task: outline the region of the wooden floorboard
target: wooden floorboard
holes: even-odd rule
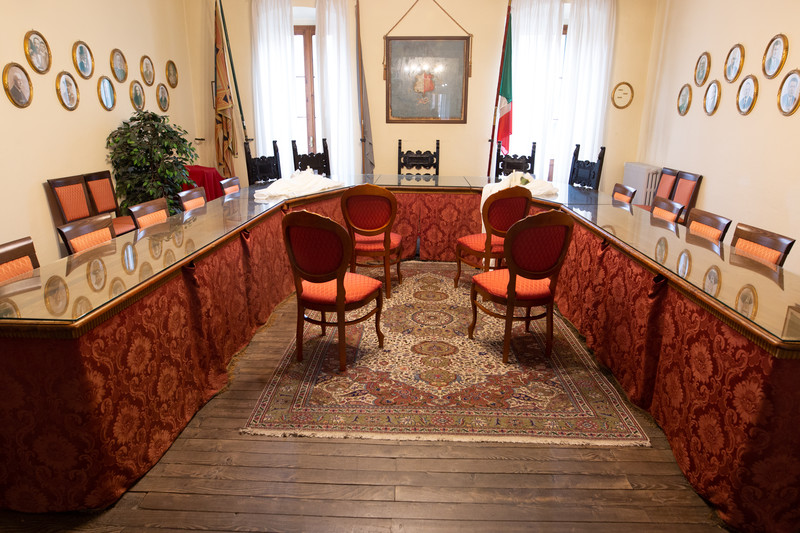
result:
[[[632,405],[631,409],[651,441],[651,447],[572,446],[447,442],[263,437],[239,433],[294,334],[294,303],[290,300],[277,308],[268,326],[260,329],[246,350],[237,356],[231,368],[229,385],[197,414],[157,465],[114,505],[103,512],[32,515],[0,511],[0,531],[17,533],[71,531],[86,533],[210,531],[435,532],[578,532],[607,533],[625,531],[664,533],[704,533],[725,530],[714,513],[686,482],[660,429],[648,415]]]

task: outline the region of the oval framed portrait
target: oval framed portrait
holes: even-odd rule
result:
[[[171,88],[176,88],[178,83],[178,75],[177,68],[175,64],[172,60],[168,60],[166,64],[166,78],[168,83]]]
[[[52,59],[51,51],[48,43],[42,34],[34,30],[27,32],[24,38],[24,47],[26,59],[33,70],[40,74],[46,73],[50,70]]]
[[[153,275],[153,268],[149,262],[143,262],[140,267],[139,280],[141,283]]]
[[[752,110],[755,104],[758,94],[758,79],[753,75],[748,75],[741,82],[737,92],[737,109],[740,114],[745,115],[749,114]]]
[[[92,76],[94,69],[94,62],[92,52],[86,43],[82,41],[77,41],[73,44],[72,53],[73,63],[79,75],[84,79],[88,79]]]
[[[658,263],[663,265],[666,260],[668,252],[668,245],[667,241],[665,237],[660,237],[657,242],[655,250],[655,259]]]
[[[67,284],[65,280],[58,276],[53,276],[48,279],[45,285],[44,291],[45,305],[48,311],[51,315],[58,316],[62,315],[67,309],[69,301],[69,292]]]
[[[143,55],[140,61],[140,67],[142,78],[145,84],[149,86],[152,86],[154,82],[154,76],[155,72],[152,60],[147,55]]]
[[[128,74],[128,68],[126,59],[122,51],[116,48],[112,50],[110,57],[110,64],[113,75],[117,82],[121,83],[126,81]]]
[[[677,274],[682,278],[686,279],[691,271],[691,257],[690,252],[685,248],[679,255],[677,261]]]
[[[800,87],[800,70],[794,69],[787,74],[781,83],[778,93],[778,107],[783,115],[788,116],[794,114],[797,109],[800,100],[798,92]]]
[[[714,80],[707,87],[704,98],[704,111],[709,116],[713,115],[719,107],[721,85],[718,80]]]
[[[736,310],[742,315],[749,319],[753,319],[757,313],[758,299],[756,290],[753,285],[745,284],[739,291],[736,298]]]
[[[87,270],[86,275],[88,284],[93,291],[98,292],[102,290],[106,283],[107,275],[106,266],[101,258],[93,258],[87,265]]]
[[[92,305],[89,299],[85,296],[79,296],[76,300],[73,307],[72,315],[74,319],[77,319],[88,313],[92,310]]]
[[[76,109],[79,103],[80,96],[77,84],[73,76],[64,70],[57,75],[55,85],[58,98],[62,106],[67,110],[72,111]]]
[[[114,86],[110,79],[106,76],[101,76],[98,80],[98,97],[102,107],[107,111],[111,111],[116,106],[116,95]]]
[[[130,100],[134,109],[138,111],[143,110],[145,103],[145,95],[143,87],[141,83],[137,80],[133,80],[130,85]]]
[[[138,259],[137,251],[136,250],[132,243],[126,243],[123,248],[121,254],[121,263],[124,270],[127,274],[132,274],[136,270]]]
[[[6,65],[3,70],[3,85],[6,93],[12,104],[19,108],[24,108],[29,106],[32,100],[33,94],[33,87],[29,75],[22,65],[13,62]]]
[[[725,67],[725,79],[728,83],[732,83],[736,81],[741,73],[745,54],[744,47],[740,44],[735,44],[730,50],[726,58]]]
[[[692,90],[691,86],[687,83],[682,86],[679,92],[677,100],[677,110],[680,116],[685,116],[689,109],[691,105],[692,97]]]
[[[115,277],[111,282],[110,286],[109,293],[110,298],[114,298],[125,292],[126,289],[124,283],[120,277]]]
[[[19,309],[15,303],[10,299],[7,298],[0,300],[0,319],[19,318],[21,317]]]
[[[788,38],[783,34],[776,34],[770,41],[766,47],[762,61],[762,70],[765,76],[769,79],[775,78],[780,72],[785,62],[788,52]]]
[[[169,109],[170,101],[169,93],[167,87],[162,83],[157,84],[157,99],[158,105],[162,112],[165,112]]]
[[[711,64],[711,60],[709,52],[703,52],[699,57],[696,63],[694,74],[694,78],[695,84],[699,87],[703,85],[707,81]]]
[[[704,275],[703,284],[703,290],[710,295],[716,298],[718,296],[721,284],[721,272],[718,266],[712,265],[706,272]]]

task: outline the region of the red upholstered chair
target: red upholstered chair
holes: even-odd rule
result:
[[[370,266],[370,263],[358,263],[358,257],[381,258],[384,266],[386,298],[391,298],[391,265],[397,264],[398,284],[403,280],[400,270],[401,250],[401,235],[391,232],[397,212],[397,201],[394,194],[385,188],[370,184],[364,184],[347,189],[341,197],[341,208],[349,234],[354,246],[354,251],[350,263],[350,271],[355,272],[357,266]]]
[[[83,175],[52,179],[48,179],[47,182],[52,192],[52,196],[58,208],[56,219],[56,225],[61,225],[92,216],[92,212],[86,190],[85,181]]]
[[[755,227],[739,223],[735,229],[732,244],[735,254],[752,259],[761,263],[778,267],[782,266],[795,241],[791,238]]]
[[[684,212],[678,219],[678,223],[683,223],[688,215],[694,207],[702,178],[702,175],[682,171],[678,172],[675,187],[671,199],[677,203],[684,206]]]
[[[234,193],[239,192],[240,188],[240,182],[238,177],[232,177],[220,181],[220,184],[223,190],[223,194],[226,195]]]
[[[289,212],[282,221],[282,232],[295,283],[297,302],[297,319],[296,342],[297,358],[300,362],[303,357],[303,339],[304,321],[321,326],[323,335],[327,325],[337,325],[338,331],[339,367],[341,372],[346,370],[346,342],[345,327],[365,320],[375,314],[375,325],[380,347],[383,347],[383,334],[380,329],[380,315],[382,308],[381,282],[367,276],[348,272],[352,253],[352,242],[346,229],[329,218],[305,211]],[[362,316],[349,321],[345,317],[345,312],[363,307],[374,300],[376,307]],[[318,310],[322,316],[319,320],[306,316],[305,309]],[[336,313],[336,321],[328,322],[324,316],[327,312]]]
[[[84,251],[109,241],[115,237],[111,213],[106,213],[99,215],[83,219],[64,225],[57,227],[58,231],[66,247],[69,254],[72,254]]]
[[[13,278],[31,272],[40,266],[36,254],[32,239],[28,237],[5,243],[0,245],[0,284]]]
[[[516,222],[527,216],[531,203],[531,191],[523,187],[512,187],[496,192],[487,198],[482,208],[482,217],[485,233],[467,235],[458,239],[455,250],[457,266],[457,271],[453,285],[457,287],[461,272],[461,263],[463,262],[475,268],[480,268],[487,272],[490,268],[490,263],[493,258],[498,264],[503,256],[503,244],[506,231]]]
[[[154,200],[148,201],[129,208],[133,219],[137,229],[142,229],[157,224],[165,222],[169,216],[169,210],[166,198],[159,198]]]
[[[637,191],[635,188],[619,183],[615,183],[612,194],[612,198],[614,202],[619,202],[630,205]]]
[[[197,187],[189,190],[179,192],[178,194],[181,207],[184,212],[192,210],[206,205],[206,196],[204,187]]]
[[[503,362],[508,363],[512,324],[514,320],[524,320],[528,331],[531,320],[546,317],[546,355],[552,353],[554,298],[558,276],[572,236],[573,219],[565,213],[553,210],[527,217],[511,226],[506,235],[504,245],[504,255],[508,268],[484,272],[474,276],[470,295],[473,316],[467,335],[472,339],[477,319],[478,307],[491,316],[505,320],[503,352]],[[486,301],[504,305],[507,310],[502,314],[477,301],[479,294]],[[531,317],[531,307],[545,306],[545,312]],[[525,317],[513,316],[516,307],[526,308]]]
[[[684,206],[678,203],[668,199],[660,197],[655,197],[653,201],[651,213],[651,221],[663,221],[672,225],[676,224],[678,219],[683,211]]]
[[[114,231],[117,236],[135,230],[135,224],[131,216],[120,216],[120,211],[113,185],[110,172],[107,170],[83,175],[88,190],[89,196],[94,214],[111,213],[115,214],[113,221]]]
[[[672,199],[672,194],[677,177],[678,171],[670,168],[663,168],[661,174],[657,188],[654,197]]]

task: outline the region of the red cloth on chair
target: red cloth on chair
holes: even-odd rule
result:
[[[187,165],[186,167],[189,173],[189,178],[197,185],[185,184],[182,186],[182,190],[188,190],[197,187],[205,187],[207,202],[216,198],[224,196],[220,182],[223,178],[216,168],[196,165]]]

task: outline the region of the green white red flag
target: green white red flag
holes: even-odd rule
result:
[[[508,26],[503,57],[501,81],[499,91],[500,96],[497,140],[501,142],[501,151],[504,155],[509,153],[509,138],[512,131],[512,74],[511,61],[512,57],[511,38],[511,14],[509,13],[507,22]]]

